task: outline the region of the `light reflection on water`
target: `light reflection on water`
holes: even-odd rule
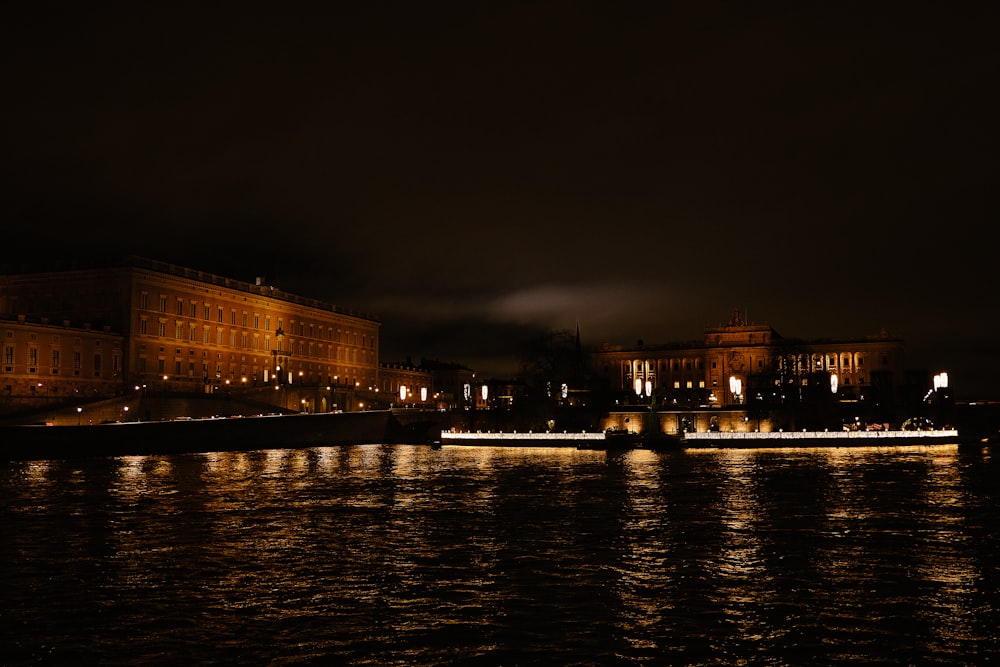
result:
[[[561,448],[498,448],[371,445],[175,456],[7,463],[0,465],[0,528],[8,543],[0,560],[0,651],[6,664],[67,663],[139,664],[336,662],[343,664],[631,664],[978,663],[998,649],[996,465],[989,449],[968,452],[953,448],[719,450],[609,453]]]

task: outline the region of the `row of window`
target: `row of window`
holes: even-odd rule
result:
[[[226,338],[224,329],[216,329],[213,336],[211,327],[203,326],[199,337],[199,325],[191,324],[187,330],[188,336],[184,339],[185,327],[179,323],[174,326],[174,339],[209,344],[224,345]],[[272,336],[263,336],[263,346],[260,335],[243,332],[229,331],[228,346],[245,350],[272,351]],[[288,341],[288,350],[284,350],[285,345],[279,336],[275,349],[279,352],[288,351],[302,356],[315,357],[322,355],[324,344],[302,341]],[[331,345],[327,349],[326,358],[357,363],[359,350],[355,348],[349,349]],[[361,363],[374,363],[374,351],[362,349],[361,354]],[[158,323],[157,336],[167,337],[167,323],[162,321]],[[140,323],[140,334],[148,334],[148,320],[142,319]]]
[[[634,374],[641,376],[645,374],[652,375],[656,369],[675,371],[680,370],[702,370],[704,366],[704,360],[700,359],[642,360],[623,361],[623,368],[627,376]],[[817,355],[811,358],[815,368],[849,368],[853,367],[862,368],[865,364],[865,357],[861,355],[852,355],[848,354],[840,355]],[[804,370],[808,359],[789,359],[779,358],[777,362],[784,367],[793,367],[799,370]],[[757,358],[756,368],[762,369],[766,366],[763,358]],[[712,361],[711,368],[715,370],[718,366],[718,361]],[[882,358],[883,365],[887,365],[888,359]]]
[[[40,357],[38,347],[28,347],[25,367],[28,374],[38,374]],[[15,354],[15,346],[4,346],[2,369],[4,373],[16,373]],[[61,349],[52,349],[49,367],[52,375],[62,374],[63,368],[63,357]],[[71,354],[71,367],[73,375],[80,375],[83,368],[83,353],[75,350]],[[103,354],[97,353],[92,356],[93,362],[92,371],[95,377],[101,376],[103,368]],[[121,357],[117,354],[112,354],[112,375],[117,375],[120,371]]]
[[[234,366],[230,367],[219,363],[215,364],[214,373],[210,373],[210,364],[205,362],[200,363],[200,368],[192,361],[185,362],[178,359],[173,360],[172,371],[168,370],[168,360],[160,358],[156,360],[156,374],[166,380],[171,380],[184,377],[201,379],[212,377],[217,380],[227,380],[235,386],[246,382],[258,383],[262,371],[266,382],[274,377],[269,367],[265,364],[262,370],[256,363],[251,368],[246,364],[240,364],[238,375]],[[315,370],[310,363],[308,370],[290,370],[289,381],[299,378],[300,380],[314,382],[318,376],[332,385],[361,387],[363,378],[349,377],[345,369],[335,374],[337,368],[321,366]],[[139,357],[137,373],[143,374],[152,372],[147,357]]]
[[[305,337],[316,338],[317,324],[291,321],[287,333]],[[256,313],[251,314],[243,310],[239,315],[239,326],[247,328],[252,320],[252,329],[261,329],[261,316]],[[347,332],[336,330],[336,342],[355,345],[359,345],[359,334],[355,332]],[[376,340],[375,335],[360,334],[360,346],[374,349]],[[328,341],[334,341],[334,328],[318,324],[319,338],[324,338],[324,330]],[[201,315],[204,320],[211,321],[213,313],[212,305],[202,304]],[[149,292],[141,292],[139,307],[143,310],[149,310]],[[225,307],[218,306],[214,310],[216,323],[224,323]],[[192,300],[189,304],[189,316],[194,319],[199,317],[198,303]],[[176,315],[184,316],[185,300],[177,298],[175,308]],[[166,313],[168,297],[162,294],[159,298],[159,312]],[[264,331],[272,331],[272,316],[264,315]],[[230,308],[230,324],[236,326],[238,318],[238,311]],[[283,319],[279,318],[277,322],[277,330],[282,331],[284,327]]]

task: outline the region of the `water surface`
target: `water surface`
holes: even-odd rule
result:
[[[542,449],[368,445],[229,453],[0,463],[0,649],[4,664],[98,664],[606,665],[982,664],[995,661],[999,642],[997,465],[989,448],[920,447],[608,453],[555,448]]]

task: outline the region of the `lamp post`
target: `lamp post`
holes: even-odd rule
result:
[[[81,424],[82,410],[84,409],[81,407],[77,407],[76,409],[78,416],[78,426],[82,425]]]

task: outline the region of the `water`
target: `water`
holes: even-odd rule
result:
[[[989,449],[927,448],[604,453],[578,450],[374,445],[215,454],[0,463],[0,655],[2,664],[204,665],[262,664],[433,665],[631,665],[986,664],[997,661],[999,629],[997,463]]]

